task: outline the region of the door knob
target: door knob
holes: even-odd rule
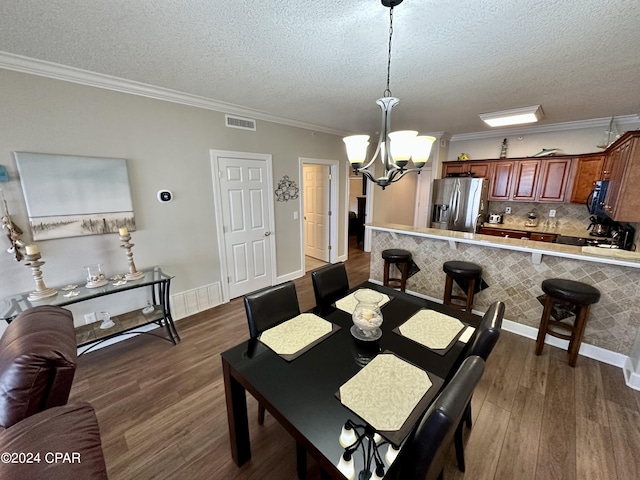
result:
[[[264,236],[269,236],[272,234],[270,233],[272,232],[268,231],[264,233]]]

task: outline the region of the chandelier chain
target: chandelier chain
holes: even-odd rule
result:
[[[389,32],[388,53],[387,74],[387,78],[386,89],[384,92],[383,96],[388,97],[392,96],[390,89],[390,72],[391,64],[392,46],[393,24],[393,6],[390,9],[390,23]]]

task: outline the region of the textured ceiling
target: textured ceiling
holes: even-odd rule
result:
[[[379,129],[379,110],[375,103],[385,89],[388,24],[388,9],[375,0],[1,0],[0,5],[0,51],[38,59],[154,85],[238,105],[295,120],[355,132],[372,132]],[[640,113],[640,2],[636,0],[456,0],[407,0],[395,8],[391,90],[402,101],[393,113],[393,129],[413,127],[423,132],[443,131],[456,134],[487,130],[477,114],[541,103],[545,112],[544,124]]]

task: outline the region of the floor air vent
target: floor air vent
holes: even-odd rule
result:
[[[232,128],[236,128],[254,131],[256,131],[256,121],[252,119],[227,115],[225,115],[226,126]]]

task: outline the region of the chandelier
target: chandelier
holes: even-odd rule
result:
[[[386,88],[382,97],[376,101],[382,111],[382,122],[377,147],[370,161],[366,162],[367,149],[369,145],[369,135],[356,135],[343,138],[346,146],[348,159],[355,173],[361,173],[371,181],[382,187],[383,191],[390,184],[399,180],[406,174],[412,172],[419,172],[428,160],[435,137],[429,136],[418,136],[418,132],[411,130],[391,132],[391,109],[399,103],[399,99],[391,95],[390,87],[391,49],[393,30],[393,8],[404,0],[380,0],[383,6],[390,8],[390,18]],[[384,168],[383,176],[376,178],[373,172],[375,159],[380,159]],[[406,168],[410,159],[414,168]]]

